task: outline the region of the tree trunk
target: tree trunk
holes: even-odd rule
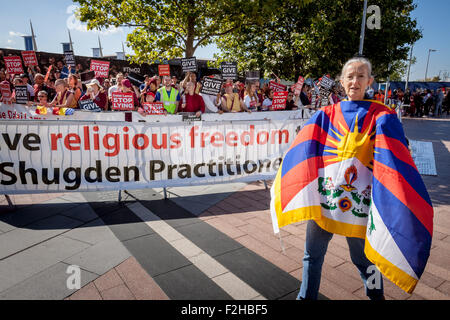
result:
[[[195,17],[188,17],[187,26],[186,48],[185,54],[185,58],[188,58],[193,56],[195,51],[194,47],[195,27]]]

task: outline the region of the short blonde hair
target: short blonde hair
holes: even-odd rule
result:
[[[64,85],[62,86],[67,87],[67,83],[65,79],[57,79],[55,82],[55,86],[60,85]]]
[[[351,64],[356,63],[361,63],[365,65],[367,67],[368,73],[369,78],[372,77],[372,66],[371,62],[367,59],[363,57],[354,57],[350,59],[349,59],[344,65],[341,72],[340,78],[342,79],[344,75],[346,70]]]

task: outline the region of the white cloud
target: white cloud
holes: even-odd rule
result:
[[[87,28],[87,24],[83,23],[76,18],[74,12],[79,7],[75,5],[71,5],[66,8],[66,13],[70,15],[67,19],[66,21],[66,25],[68,29],[77,31],[82,32],[91,32],[96,34],[105,35],[116,34],[114,33],[122,32],[122,30],[113,26],[106,29],[100,31],[96,30],[88,30]]]
[[[9,32],[9,36],[14,37],[19,37],[26,36],[26,35],[20,32],[10,31]]]

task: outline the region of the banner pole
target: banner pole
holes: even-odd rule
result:
[[[167,191],[165,187],[163,188],[164,196],[165,201],[167,198]]]
[[[120,204],[121,200],[121,190],[119,190],[118,193],[118,201]]]

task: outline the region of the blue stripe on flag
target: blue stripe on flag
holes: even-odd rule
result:
[[[432,203],[428,193],[420,175],[417,170],[410,165],[397,158],[392,151],[385,149],[379,148],[375,148],[375,160],[380,162],[393,169],[399,172],[403,177],[418,194],[432,207]]]
[[[410,210],[400,201],[380,182],[374,178],[373,181],[373,201],[379,212],[383,221],[400,250],[416,275],[420,277],[424,270],[429,254],[431,243],[431,237],[428,231]]]

